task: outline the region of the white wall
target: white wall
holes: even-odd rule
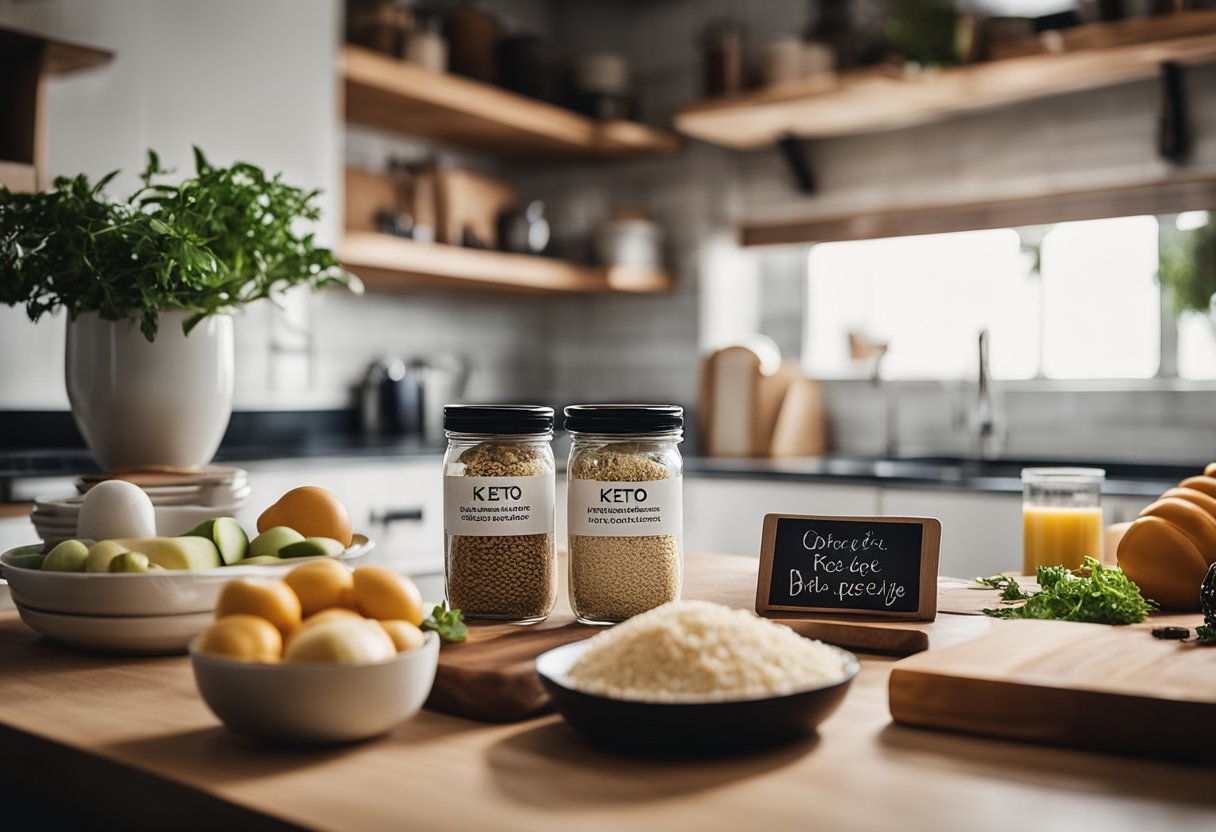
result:
[[[192,144],[200,145],[214,163],[243,160],[283,173],[286,182],[309,188],[322,188],[324,219],[317,233],[322,244],[336,243],[340,209],[340,131],[336,66],[339,17],[338,0],[20,0],[0,0],[0,23],[113,50],[116,60],[102,67],[52,81],[49,90],[51,175],[85,172],[94,178],[120,167],[124,173],[109,188],[117,196],[133,188],[147,148],[156,148],[164,164],[188,172],[192,166]],[[62,379],[63,317],[31,326],[22,309],[0,308],[0,408],[67,408]],[[270,399],[317,401],[317,391],[298,385],[289,393],[266,394],[270,355],[266,346],[279,322],[263,308],[238,320],[238,408],[255,406]]]

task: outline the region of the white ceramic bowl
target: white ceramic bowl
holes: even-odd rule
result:
[[[380,735],[417,713],[430,693],[438,663],[439,639],[435,632],[427,632],[425,645],[380,663],[360,665],[332,663],[264,664],[238,661],[197,652],[196,643],[190,645],[191,661],[197,686],[205,703],[230,730],[240,734],[280,742],[308,744],[345,743]]]
[[[14,558],[22,554],[41,551],[42,545],[36,544],[11,550],[0,556],[0,572],[8,583],[14,605],[44,612],[81,616],[114,616],[127,617],[181,615],[214,612],[220,588],[231,579],[244,576],[280,576],[308,558],[284,559],[282,564],[234,566],[194,571],[166,571],[132,574],[49,572],[14,565]],[[366,561],[375,545],[365,535],[356,535],[352,546],[337,558],[353,568]]]
[[[184,653],[189,642],[213,622],[213,614],[209,612],[179,615],[127,617],[71,615],[44,612],[20,605],[18,610],[23,622],[33,630],[41,635],[78,648],[106,653],[158,655]]]

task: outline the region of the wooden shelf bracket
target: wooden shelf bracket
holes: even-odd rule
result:
[[[1191,147],[1191,127],[1184,83],[1184,68],[1180,63],[1170,61],[1162,64],[1160,68],[1161,98],[1161,110],[1158,133],[1158,151],[1163,158],[1177,165],[1185,164],[1188,159]]]

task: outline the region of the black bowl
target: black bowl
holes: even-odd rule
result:
[[[597,744],[620,751],[651,756],[694,756],[750,750],[805,739],[838,708],[861,665],[853,654],[840,650],[846,657],[846,678],[834,684],[769,698],[691,703],[654,703],[619,699],[582,692],[568,686],[568,670],[588,646],[587,639],[550,650],[536,658],[536,670],[557,711],[578,730]]]

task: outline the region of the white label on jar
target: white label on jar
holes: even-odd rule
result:
[[[550,475],[520,477],[444,477],[445,530],[446,534],[472,536],[507,536],[549,533],[554,531],[555,501],[554,478]]]
[[[616,482],[576,479],[569,482],[568,520],[570,535],[624,537],[663,535],[681,536],[682,530],[682,478],[676,478],[639,482]]]

